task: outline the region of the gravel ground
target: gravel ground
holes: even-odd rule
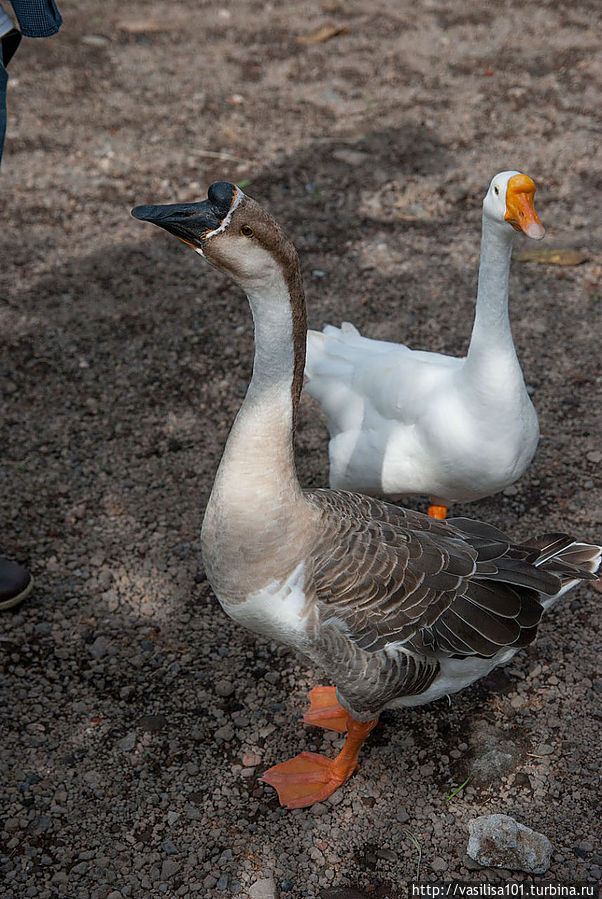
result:
[[[204,578],[199,551],[199,525],[223,444],[250,375],[252,330],[246,305],[238,290],[173,239],[128,217],[131,205],[203,198],[213,179],[238,180],[285,225],[301,252],[312,327],[349,318],[369,335],[460,354],[467,347],[476,285],[481,199],[495,171],[523,169],[538,181],[537,208],[548,231],[543,247],[576,250],[584,260],[578,265],[537,264],[517,258],[534,245],[518,238],[511,278],[512,317],[519,354],[540,415],[542,442],[532,466],[515,488],[455,512],[483,518],[517,537],[561,529],[591,540],[602,536],[600,370],[601,221],[595,198],[600,185],[596,3],[503,3],[388,0],[277,4],[243,0],[222,7],[208,2],[128,3],[63,2],[65,23],[57,38],[23,44],[11,68],[8,135],[1,177],[5,226],[0,237],[0,549],[31,566],[38,587],[23,607],[0,617],[3,809],[0,895],[8,897],[280,897],[324,899],[404,897],[408,880],[591,881],[599,878],[600,672],[600,594],[581,586],[547,617],[536,644],[468,691],[424,708],[386,714],[363,751],[360,771],[332,799],[309,810],[285,811],[256,777],[268,766],[306,748],[333,754],[339,741],[296,720],[321,673],[283,648],[243,632],[224,617]],[[545,878],[477,867],[466,855],[469,819],[499,811],[547,835],[555,849]],[[302,484],[323,486],[327,477],[326,434],[317,406],[305,398],[299,421],[298,456]],[[329,22],[343,30],[326,42],[298,43]]]

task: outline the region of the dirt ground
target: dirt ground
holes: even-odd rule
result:
[[[250,375],[253,333],[246,303],[238,289],[173,238],[128,216],[134,204],[202,199],[213,180],[236,180],[282,222],[300,250],[312,327],[348,318],[368,335],[453,353],[465,352],[474,308],[482,197],[494,172],[521,169],[538,182],[537,209],[548,230],[542,248],[575,249],[586,261],[566,266],[519,260],[534,244],[518,237],[511,277],[511,315],[518,352],[540,416],[542,439],[533,465],[514,489],[455,511],[485,519],[519,538],[557,529],[591,540],[602,537],[600,358],[601,169],[596,117],[600,107],[598,3],[375,0],[366,2],[133,2],[68,0],[60,35],[44,41],[25,40],[11,67],[8,132],[1,177],[0,294],[0,551],[30,565],[38,587],[23,607],[0,617],[3,809],[0,895],[8,897],[282,897],[320,899],[404,897],[408,881],[592,881],[600,878],[600,594],[581,586],[546,618],[536,644],[505,668],[447,702],[385,715],[363,752],[360,770],[331,800],[310,810],[285,811],[255,777],[272,764],[307,748],[334,754],[337,741],[297,720],[321,674],[287,650],[245,633],[223,615],[204,578],[199,548],[200,522],[221,451]],[[545,877],[478,868],[466,855],[469,819],[501,811],[547,835],[555,849]],[[317,406],[304,398],[298,428],[298,467],[302,484],[324,486],[327,479],[327,438]],[[341,30],[327,41],[299,42],[329,23]]]

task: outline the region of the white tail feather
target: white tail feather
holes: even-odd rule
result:
[[[536,565],[540,565],[547,561],[558,560],[574,566],[591,574],[595,574],[599,571],[602,559],[602,547],[595,545],[575,541],[549,557],[543,552],[542,558],[537,561]],[[548,609],[560,598],[574,587],[583,582],[584,579],[577,577],[561,576],[562,586],[558,592],[551,596],[540,595],[540,598],[544,609]],[[549,570],[554,570],[552,565]]]

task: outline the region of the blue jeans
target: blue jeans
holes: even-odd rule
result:
[[[0,61],[0,161],[1,161],[5,135],[6,127],[6,95],[7,91],[8,73]]]

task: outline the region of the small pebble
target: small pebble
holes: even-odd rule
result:
[[[312,805],[310,809],[310,813],[314,816],[320,816],[328,812],[328,808],[325,804],[321,802],[317,802]]]
[[[163,861],[161,869],[161,880],[167,880],[176,874],[179,870],[181,865],[179,861],[172,857],[168,857]]]
[[[116,743],[117,748],[124,752],[129,752],[134,749],[137,741],[137,736],[135,732],[131,732]]]
[[[243,767],[253,767],[261,764],[261,756],[256,753],[243,753],[241,760]]]
[[[222,740],[227,742],[231,741],[234,735],[234,728],[230,724],[226,724],[215,731],[214,735],[215,739]]]
[[[166,717],[163,715],[146,715],[139,719],[138,726],[144,731],[148,733],[158,733],[162,731],[168,723]]]
[[[97,659],[103,658],[107,654],[108,650],[108,641],[105,636],[99,635],[95,640],[89,649],[90,654]]]
[[[232,695],[235,688],[231,681],[225,680],[220,680],[215,685],[215,691],[218,696],[224,697],[228,697]]]

